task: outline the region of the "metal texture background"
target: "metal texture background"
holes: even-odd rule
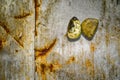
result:
[[[120,78],[120,0],[18,0],[0,0],[0,80],[57,80],[119,80]],[[79,19],[81,24],[86,18],[95,18],[99,20],[99,25],[96,33],[92,40],[90,41],[86,39],[81,35],[80,39],[74,42],[69,42],[66,36],[67,28],[69,21],[74,15]]]

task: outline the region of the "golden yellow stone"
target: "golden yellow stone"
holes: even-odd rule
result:
[[[68,28],[67,35],[69,39],[78,39],[80,36],[81,32],[81,28],[80,21],[75,17],[73,17],[70,21],[68,25]]]
[[[92,40],[95,34],[98,27],[99,22],[98,19],[92,18],[88,18],[84,20],[81,25],[82,35],[88,40]]]

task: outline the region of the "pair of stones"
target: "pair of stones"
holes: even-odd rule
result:
[[[88,18],[84,20],[80,25],[80,23],[79,19],[75,17],[73,17],[69,22],[68,26],[67,35],[67,36],[69,40],[78,40],[80,38],[81,34],[88,40],[92,40],[97,30],[99,22],[98,19],[92,18]]]

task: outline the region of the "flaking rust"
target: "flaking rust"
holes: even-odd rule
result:
[[[16,19],[22,19],[27,17],[31,15],[31,13],[23,13],[23,14],[15,16],[13,17]]]
[[[57,40],[56,38],[50,45],[46,46],[44,47],[46,48],[38,48],[40,49],[36,48],[35,51],[35,56],[36,58],[40,56],[47,56],[48,54],[53,48]]]
[[[46,59],[48,55],[54,47],[57,41],[57,39],[54,39],[52,43],[47,46],[44,47],[46,48],[41,49],[43,48],[37,49],[35,49],[35,56],[36,68],[36,72],[40,75],[42,76],[42,80],[47,80],[46,75],[46,73],[54,72],[61,67],[61,64],[57,63],[59,62],[57,61],[53,63],[48,63],[48,61]]]
[[[42,4],[42,0],[34,0],[35,6],[35,36],[37,36],[37,29],[38,21],[38,17],[40,13],[40,8]]]

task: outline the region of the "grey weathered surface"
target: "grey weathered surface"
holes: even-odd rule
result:
[[[35,0],[35,4],[33,0],[0,0],[0,57],[0,80],[35,80],[91,80],[120,80],[120,4],[119,0]],[[74,15],[80,20],[81,24],[83,20],[87,18],[96,18],[99,20],[99,24],[98,29],[92,41],[87,41],[82,35],[78,41],[72,42],[68,41],[66,36],[67,28],[69,21]],[[33,67],[36,65],[36,69]],[[34,59],[34,53],[35,55],[35,60]]]
[[[31,0],[0,0],[0,80],[34,80],[34,35],[35,21],[35,17],[34,2]]]
[[[40,17],[38,21],[40,23],[37,27],[38,32],[38,36],[36,36],[35,43],[35,48],[40,48],[42,49],[46,45],[50,45],[51,41],[55,39],[57,39],[57,41],[52,51],[48,52],[50,54],[42,56],[44,55],[42,55],[36,59],[36,61],[38,69],[36,73],[36,80],[47,80],[98,80],[116,80],[120,79],[120,50],[120,18],[119,20],[120,14],[119,4],[117,4],[117,0],[116,1],[108,0],[43,0],[40,8],[41,15],[38,17]],[[74,42],[70,42],[68,41],[66,36],[67,28],[69,21],[73,16],[76,16],[80,21],[81,23],[84,19],[89,18],[95,18],[99,19],[99,26],[97,31],[94,37],[91,41],[86,40],[82,35],[79,41]]]

